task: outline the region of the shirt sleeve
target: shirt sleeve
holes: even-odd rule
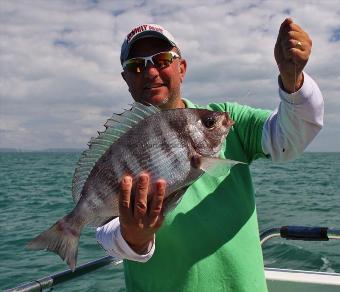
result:
[[[117,217],[106,224],[102,226],[97,228],[96,233],[96,238],[97,242],[101,245],[108,254],[118,259],[124,259],[141,262],[147,262],[152,256],[154,252],[155,248],[155,237],[153,243],[149,247],[149,251],[147,254],[141,255],[132,250],[131,248],[121,235],[119,217]]]
[[[279,87],[279,95],[281,100],[279,106],[269,117],[264,124],[262,136],[262,148],[264,153],[269,156],[275,162],[281,162],[294,159],[300,155],[311,142],[323,126],[324,106],[324,102],[323,97],[319,88],[312,78],[304,72],[304,82],[302,87],[295,93],[289,94]]]

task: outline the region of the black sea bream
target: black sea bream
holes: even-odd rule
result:
[[[160,111],[157,107],[134,103],[132,108],[119,115],[114,115],[105,123],[106,130],[89,142],[89,149],[84,152],[78,163],[73,179],[72,190],[74,200],[77,204],[71,212],[58,221],[49,229],[45,231],[28,244],[29,249],[46,249],[57,253],[62,259],[66,260],[71,269],[75,269],[80,234],[83,227],[88,224],[100,226],[112,218],[119,216],[118,208],[119,190],[120,181],[123,175],[128,174],[135,178],[142,171],[147,171],[151,176],[151,187],[157,179],[162,178],[167,181],[167,186],[164,204],[165,211],[176,205],[188,186],[206,171],[217,174],[216,170],[231,166],[237,162],[219,159],[219,153],[223,142],[230,128],[235,123],[229,118],[228,113],[211,111],[203,109],[177,109]]]

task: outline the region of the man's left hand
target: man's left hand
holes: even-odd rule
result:
[[[300,89],[303,84],[303,76],[302,72],[307,63],[311,53],[312,41],[306,32],[290,18],[286,18],[281,25],[274,51],[275,58],[278,66],[283,87],[286,92],[291,93]]]

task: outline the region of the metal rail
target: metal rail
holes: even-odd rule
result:
[[[117,265],[123,261],[115,259],[111,256],[107,256],[87,263],[80,266],[73,272],[69,269],[59,273],[47,276],[43,278],[19,285],[19,286],[7,290],[4,292],[22,292],[41,291],[45,289],[67,281],[96,270],[110,264]],[[294,226],[284,226],[279,228],[271,228],[261,232],[260,237],[261,246],[268,240],[275,237],[279,237],[292,240],[327,241],[330,239],[340,239],[340,229],[333,229],[325,227],[316,227]]]
[[[293,240],[316,241],[327,241],[330,239],[340,239],[340,229],[336,229],[325,227],[317,227],[295,226],[283,226],[279,228],[271,228],[261,232],[260,237],[261,246],[268,240],[275,237],[279,237],[284,238],[288,240]]]
[[[101,258],[82,265],[76,268],[77,269],[73,272],[69,269],[62,272],[45,277],[26,283],[20,285],[16,287],[5,290],[5,292],[20,292],[43,291],[43,289],[49,288],[56,285],[67,281],[81,276],[88,273],[96,270],[110,264],[117,265],[123,261],[112,258],[114,257],[109,256],[105,257]]]

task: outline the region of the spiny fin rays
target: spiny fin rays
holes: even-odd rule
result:
[[[145,105],[137,102],[132,104],[131,109],[127,110],[120,114],[113,114],[111,118],[105,123],[105,131],[99,132],[97,138],[91,138],[90,142],[88,143],[89,149],[83,152],[74,173],[72,184],[72,191],[73,199],[76,204],[79,201],[83,187],[94,165],[105,153],[109,149],[111,145],[130,129],[144,119],[156,113],[160,112],[160,109],[152,105]]]

